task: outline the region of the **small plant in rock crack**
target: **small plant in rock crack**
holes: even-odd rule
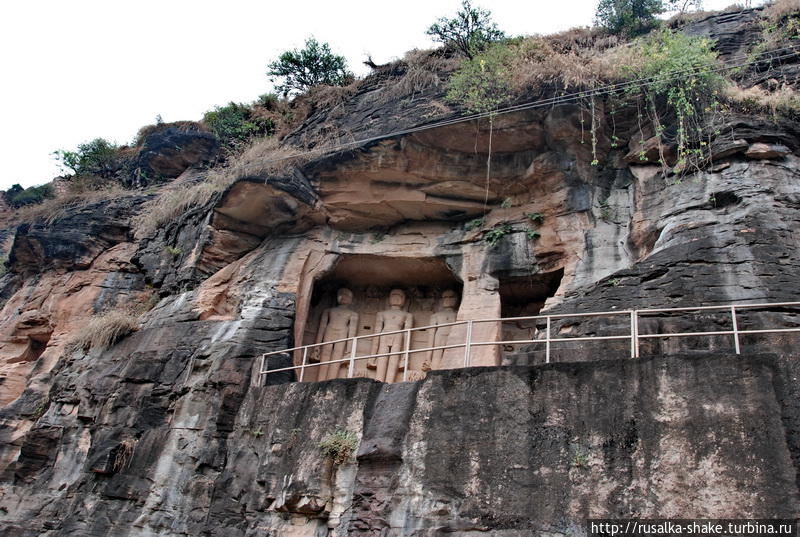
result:
[[[621,284],[621,280],[618,278],[613,278],[609,280],[609,283],[610,285],[615,287],[620,285]]]
[[[572,467],[583,469],[588,468],[589,464],[589,453],[587,449],[583,446],[579,444],[571,444],[572,458]]]
[[[507,209],[512,207],[512,198],[508,197],[503,200],[501,204],[501,208]]]
[[[181,254],[182,250],[178,247],[166,246],[165,251],[170,255],[174,257],[176,257]]]
[[[539,225],[543,223],[544,219],[544,217],[542,213],[537,212],[533,212],[531,213],[527,213],[526,215],[529,220],[535,224]]]
[[[335,465],[340,465],[346,462],[357,448],[358,442],[358,438],[355,433],[345,430],[340,429],[328,435],[320,442],[319,446],[324,455],[332,460]]]
[[[135,449],[136,441],[131,438],[127,438],[119,443],[113,463],[113,468],[114,472],[118,472],[127,467],[133,455]]]
[[[526,236],[528,240],[534,240],[540,237],[540,233],[534,230],[530,229],[529,229],[527,230],[526,231]]]
[[[610,207],[606,201],[600,205],[600,219],[606,222],[611,222],[614,218],[615,214],[611,206]]]
[[[252,435],[256,438],[259,438],[264,435],[264,432],[261,427],[258,428],[250,431]]]
[[[465,231],[472,231],[479,228],[483,227],[485,222],[484,218],[477,218],[467,222],[464,226]]]
[[[49,408],[51,403],[51,402],[48,396],[39,402],[33,412],[32,416],[33,420],[37,420],[43,416]]]
[[[512,232],[513,230],[510,224],[506,223],[500,223],[492,229],[486,233],[485,240],[492,249],[498,244],[501,239]]]

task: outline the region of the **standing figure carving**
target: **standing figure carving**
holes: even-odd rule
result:
[[[374,359],[376,364],[376,380],[389,383],[394,382],[402,355],[398,352],[403,350],[404,342],[406,334],[401,332],[378,337],[373,337],[372,354],[380,355]],[[413,315],[403,309],[406,301],[405,292],[400,289],[393,289],[389,296],[389,303],[390,309],[378,312],[376,318],[376,334],[413,328]]]
[[[359,317],[357,313],[348,307],[353,301],[353,292],[346,288],[340,288],[337,293],[337,306],[324,310],[320,322],[315,343],[320,343],[354,337],[357,332]],[[313,355],[320,360],[318,380],[321,381],[333,379],[338,377],[342,363],[325,363],[341,359],[351,351],[351,341],[347,340],[319,347],[315,347]]]
[[[447,340],[453,326],[438,326],[455,322],[456,318],[456,307],[458,303],[458,296],[455,291],[447,290],[442,293],[441,300],[442,309],[433,314],[430,319],[430,325],[435,326],[430,332],[429,341],[429,347],[437,347],[447,345]],[[431,353],[428,361],[423,364],[423,370],[439,369],[441,365],[444,349],[434,349]]]

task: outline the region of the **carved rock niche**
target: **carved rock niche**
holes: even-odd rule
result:
[[[378,312],[390,309],[389,296],[393,289],[401,289],[405,294],[405,302],[401,309],[413,315],[413,328],[431,325],[431,316],[442,309],[442,296],[445,291],[454,291],[459,299],[456,310],[460,304],[463,285],[442,259],[380,256],[374,255],[342,255],[328,272],[318,278],[314,284],[302,337],[302,345],[316,343],[324,311],[337,305],[337,294],[340,289],[346,288],[352,291],[352,301],[347,307],[358,314],[357,336],[377,333],[376,319]],[[347,362],[324,373],[324,367],[313,367],[306,369],[304,380],[310,381],[346,378],[348,374]],[[430,352],[410,353],[408,380],[414,380],[423,377],[423,363],[431,361]],[[356,360],[354,376],[375,378],[379,367],[367,360]],[[428,348],[432,330],[412,331],[410,350]],[[356,356],[372,354],[374,338],[363,338],[358,341]],[[396,374],[395,382],[403,379],[402,354],[399,361],[401,367]],[[302,356],[299,352],[294,362],[299,366]],[[316,363],[309,353],[309,363]],[[349,352],[343,357],[349,357]]]

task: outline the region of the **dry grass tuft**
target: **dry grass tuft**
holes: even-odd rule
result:
[[[231,183],[224,183],[224,177],[211,173],[207,179],[201,182],[189,185],[179,185],[163,190],[156,198],[145,203],[142,207],[142,211],[133,218],[134,236],[138,239],[151,236],[161,227],[175,221],[191,208],[206,205],[215,193],[222,191]]]
[[[763,14],[766,19],[772,21],[778,21],[786,17],[800,14],[800,0],[774,0],[774,1],[766,5],[763,11]]]
[[[68,182],[65,191],[52,199],[46,199],[40,204],[23,207],[17,211],[15,216],[19,221],[29,223],[40,222],[47,226],[51,226],[55,222],[67,215],[69,211],[101,201],[132,195],[133,193],[121,187],[118,183],[90,177],[75,177]]]
[[[337,86],[321,85],[312,87],[306,95],[305,98],[311,102],[316,110],[334,110],[342,105],[359,90],[360,81],[357,80],[346,86]]]
[[[746,111],[756,111],[767,112],[774,118],[781,116],[792,118],[800,117],[800,92],[788,86],[779,87],[773,91],[769,91],[757,86],[745,89],[734,85],[728,85],[725,90],[726,97],[736,105]]]
[[[620,67],[628,47],[620,47],[618,38],[587,29],[575,29],[545,37],[536,36],[524,39],[513,45],[513,59],[509,69],[512,88],[518,92],[548,85],[554,85],[568,88],[589,87],[609,81],[617,80],[623,77]]]
[[[109,348],[118,341],[129,334],[139,329],[140,325],[139,316],[133,309],[124,307],[118,307],[95,314],[75,332],[67,343],[66,348],[70,350],[82,349],[87,351],[95,349],[103,350]]]
[[[135,237],[140,238],[154,235],[157,230],[177,220],[190,209],[206,205],[216,194],[225,190],[237,180],[250,177],[266,178],[271,175],[286,173],[293,167],[308,161],[308,156],[298,156],[298,150],[281,146],[275,136],[257,140],[241,153],[229,159],[226,164],[210,170],[205,180],[191,185],[177,185],[163,190],[158,197],[144,204],[142,211],[134,219]]]
[[[279,141],[275,137],[259,139],[252,144],[239,155],[230,161],[228,165],[212,172],[222,176],[228,184],[242,178],[251,177],[265,178],[270,175],[277,175],[285,173],[297,166],[304,164],[313,156],[312,154],[300,155],[301,151],[293,147],[281,146]],[[320,147],[314,154],[323,152]]]
[[[133,438],[125,438],[118,446],[113,465],[114,472],[119,472],[124,469],[127,468],[133,456],[135,450],[136,442]]]
[[[460,63],[460,59],[453,57],[446,57],[441,49],[427,50],[413,49],[405,54],[404,58],[391,66],[395,69],[403,72],[401,76],[387,86],[384,94],[386,101],[409,96],[413,99],[418,94],[431,87],[442,87],[446,82],[449,74],[456,70]]]

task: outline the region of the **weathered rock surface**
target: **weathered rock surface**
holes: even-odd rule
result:
[[[791,518],[799,516],[800,398],[795,334],[742,337],[742,355],[733,355],[731,336],[641,341],[641,359],[631,360],[629,339],[598,344],[554,343],[549,366],[540,347],[474,348],[466,370],[462,348],[446,352],[442,368],[421,381],[384,385],[365,378],[292,384],[293,374],[270,374],[264,387],[256,375],[262,353],[310,342],[329,288],[356,283],[378,305],[385,287],[403,285],[412,299],[433,307],[439,289],[459,289],[459,320],[537,313],[561,313],[797,300],[800,278],[797,230],[800,226],[800,129],[795,121],[728,115],[709,149],[711,162],[680,177],[658,164],[666,148],[621,111],[612,129],[604,118],[597,127],[596,162],[576,104],[499,116],[493,125],[491,173],[486,181],[489,129],[485,123],[459,124],[393,137],[317,158],[286,172],[248,175],[148,237],[133,239],[130,220],[147,195],[67,211],[53,222],[19,227],[10,256],[10,274],[2,279],[0,321],[0,536],[323,536],[327,535],[509,537],[579,533],[586,517]],[[351,140],[427,123],[454,113],[436,102],[443,88],[432,86],[418,96],[386,99],[385,82],[397,74],[385,69],[370,78],[333,110],[315,112],[289,140],[311,148],[325,139]],[[141,328],[106,351],[64,351],[65,341],[90,314],[115,304],[139,301],[142,292],[161,295],[157,305],[141,317]],[[699,35],[716,36],[725,55],[733,60],[760,25],[750,10],[740,18],[720,14],[691,25]],[[663,314],[641,319],[641,332],[730,329],[727,315],[703,312],[685,317]],[[613,319],[554,320],[553,335],[626,335],[631,328],[628,315]],[[741,314],[739,328],[800,327],[797,308],[768,307]],[[355,455],[338,467],[320,453],[319,442],[340,428],[360,437]],[[493,323],[475,324],[474,341],[494,341],[510,328]],[[542,322],[511,326],[512,334],[542,337]],[[154,163],[173,173],[186,163],[168,152]],[[463,343],[464,327],[455,327],[448,342]],[[276,362],[286,366],[298,358],[282,352]],[[190,168],[184,180],[199,180],[203,173]]]
[[[52,222],[35,222],[31,224],[23,224],[17,228],[9,259],[11,270],[28,276],[49,269],[71,270],[88,268],[100,254],[117,244],[132,239],[130,217],[147,197],[140,195],[132,195],[113,200],[94,203],[84,206],[65,210],[63,215]]]
[[[282,535],[318,535],[331,529],[339,535],[427,535],[438,531],[466,537],[477,532],[521,536],[579,529],[587,517],[792,518],[800,507],[793,460],[799,453],[783,425],[798,422],[777,357],[715,355],[498,369],[490,368],[442,372],[416,383],[383,385],[365,379],[251,389],[243,399],[224,387],[214,399],[215,417],[203,401],[209,394],[191,387],[198,361],[185,374],[168,366],[156,376],[172,379],[170,391],[141,383],[155,377],[132,365],[122,368],[116,380],[133,399],[122,405],[108,401],[92,412],[81,401],[68,428],[40,425],[28,438],[4,492],[4,535],[199,535],[258,535],[267,530]],[[326,435],[338,429],[352,430],[361,438],[357,456],[338,468],[323,458],[317,446]],[[113,426],[145,401],[154,412],[120,430]],[[210,357],[218,376],[244,372],[241,359],[226,366]],[[47,412],[53,419],[74,404],[62,398]],[[132,453],[120,464],[122,439],[133,438]],[[57,448],[68,437],[78,442],[68,456]],[[25,482],[37,479],[39,493],[26,495]],[[228,406],[231,396],[239,400],[238,412]]]

